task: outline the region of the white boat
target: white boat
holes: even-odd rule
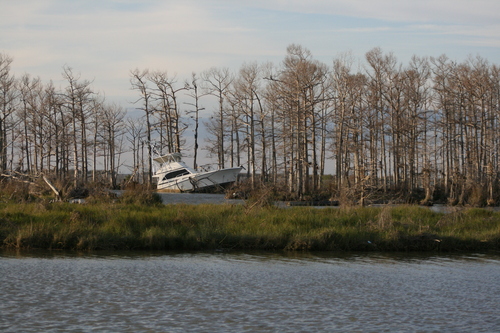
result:
[[[157,189],[178,192],[187,192],[208,191],[212,189],[218,189],[223,188],[230,184],[235,182],[242,167],[228,168],[210,171],[205,171],[199,172],[189,167],[183,162],[181,153],[172,153],[164,155],[152,159],[158,164],[158,168],[153,177],[157,179]]]

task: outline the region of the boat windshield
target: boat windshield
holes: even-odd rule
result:
[[[162,180],[166,180],[182,176],[190,174],[190,173],[188,170],[184,169],[181,169],[177,170],[170,172],[166,174],[165,175]]]

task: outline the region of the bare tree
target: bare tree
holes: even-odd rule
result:
[[[284,143],[283,144],[285,161],[287,165],[288,181],[290,191],[301,197],[311,189],[310,171],[313,167],[313,184],[317,182],[318,173],[316,167],[319,160],[315,152],[318,121],[317,110],[322,104],[325,95],[323,89],[324,83],[327,79],[327,70],[325,65],[312,59],[311,52],[301,46],[292,44],[287,49],[287,53],[280,72],[276,81],[278,85],[278,93],[282,100],[280,114],[280,120],[283,126],[282,130]]]
[[[218,110],[215,118],[214,127],[212,132],[216,137],[216,144],[217,142],[216,150],[218,158],[218,163],[220,168],[224,168],[225,164],[225,123],[226,113],[224,109],[228,91],[234,79],[228,68],[216,68],[214,67],[201,74],[202,79],[204,83],[203,86],[205,93],[214,96],[218,99]]]
[[[200,95],[198,83],[198,79],[195,73],[193,71],[191,79],[191,83],[189,86],[190,92],[188,95],[194,102],[185,103],[195,109],[193,109],[187,112],[187,114],[193,114],[195,115],[190,117],[194,119],[195,126],[194,131],[194,156],[193,167],[195,170],[198,168],[197,159],[199,147],[198,137],[199,137],[199,112],[205,109],[199,106],[199,99],[205,95],[203,94]]]
[[[141,123],[136,120],[137,119],[127,118],[125,128],[126,126],[126,137],[131,146],[133,163],[132,164],[132,181],[136,181],[138,182],[144,180],[141,178],[138,176],[145,173],[139,173],[140,165],[139,161],[141,160],[140,155],[140,149],[141,143],[144,139],[144,134],[145,130]],[[144,167],[141,168],[144,170]]]
[[[151,105],[151,93],[150,89],[148,85],[148,81],[149,70],[138,71],[139,69],[130,72],[131,77],[130,81],[133,89],[138,91],[140,95],[139,99],[134,102],[134,104],[141,102],[139,109],[143,111],[145,116],[146,122],[146,139],[147,143],[148,159],[147,184],[152,185],[153,168],[152,161],[152,149],[151,145],[152,135],[152,121],[151,117],[154,110]]]
[[[10,72],[10,67],[13,59],[5,54],[0,53],[0,172],[6,171],[8,158],[7,155],[7,150],[9,145],[7,140],[9,127],[8,121],[15,109],[16,94],[15,85],[15,78]]]
[[[176,152],[180,152],[183,144],[182,135],[186,128],[185,124],[182,123],[181,114],[178,101],[178,95],[180,91],[186,90],[190,87],[187,84],[181,87],[176,87],[176,77],[168,77],[168,73],[156,71],[150,74],[148,78],[156,87],[152,90],[152,96],[156,104],[154,108],[155,112],[159,114],[160,122],[159,130],[162,148],[165,140],[169,153]],[[164,141],[164,133],[166,137]]]
[[[90,113],[90,97],[93,93],[90,87],[91,82],[86,80],[80,81],[80,74],[74,74],[72,68],[68,66],[64,66],[62,75],[68,84],[65,90],[65,105],[71,115],[73,154],[74,180],[74,186],[78,186],[80,180],[86,182],[88,174],[88,150],[89,146],[87,142],[87,120]]]
[[[92,132],[93,130],[92,139],[93,164],[92,173],[92,181],[95,182],[97,181],[97,164],[98,152],[100,144],[100,134],[103,128],[102,125],[102,115],[104,112],[103,107],[104,109],[104,99],[96,97],[92,99],[91,104],[92,102],[92,112],[91,116],[92,120]]]
[[[266,169],[266,139],[264,125],[265,112],[263,108],[262,98],[260,90],[260,84],[261,76],[260,69],[257,63],[243,65],[240,70],[239,75],[234,82],[234,90],[233,95],[241,112],[241,116],[240,120],[244,125],[246,129],[246,138],[248,150],[248,173],[249,171],[252,186],[256,185],[256,175],[259,168],[257,164],[257,136],[260,136],[260,153],[261,165],[260,169],[262,177],[265,177]]]
[[[107,152],[108,152],[109,160],[107,172],[109,175],[110,181],[110,185],[113,189],[117,187],[118,162],[121,151],[119,143],[121,139],[124,129],[123,119],[125,115],[124,109],[114,104],[105,106],[102,110],[101,118],[101,126],[103,130],[101,136]]]

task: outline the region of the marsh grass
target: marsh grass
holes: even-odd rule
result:
[[[186,250],[235,249],[331,251],[342,250],[377,251],[443,251],[500,249],[500,213],[481,209],[468,209],[448,214],[435,213],[426,208],[414,206],[404,206],[376,208],[370,207],[351,207],[318,209],[306,207],[296,207],[284,209],[254,206],[251,210],[243,205],[169,205],[141,204],[141,200],[130,203],[129,199],[88,205],[64,203],[40,203],[0,204],[0,240],[2,248],[24,248],[91,250],[135,249],[160,250]]]

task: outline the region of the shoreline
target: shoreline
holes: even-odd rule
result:
[[[290,207],[285,209],[273,207],[250,207],[246,205],[214,204],[137,205],[116,202],[79,205],[67,203],[42,203],[0,204],[0,248],[4,250],[17,249],[27,250],[31,249],[84,251],[153,250],[193,251],[208,250],[337,251],[419,252],[500,251],[500,212],[476,208],[467,208],[447,213],[434,212],[425,207],[411,206],[314,208],[310,207]]]

